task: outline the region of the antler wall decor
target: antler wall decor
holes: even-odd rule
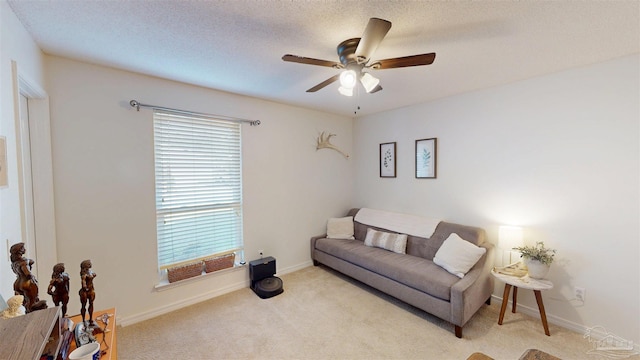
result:
[[[316,150],[318,150],[326,148],[328,149],[332,149],[338,152],[348,159],[350,156],[338,148],[334,145],[330,143],[330,138],[337,135],[333,134],[325,134],[325,132],[322,132],[319,136],[317,140],[317,145]]]

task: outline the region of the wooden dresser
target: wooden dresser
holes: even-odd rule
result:
[[[9,319],[0,319],[0,359],[38,360],[47,355],[54,359],[57,357],[60,348],[61,332],[61,307],[56,307],[35,311],[25,315]]]

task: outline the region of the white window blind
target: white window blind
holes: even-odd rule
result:
[[[158,252],[159,268],[164,269],[184,262],[243,250],[242,226],[241,128],[239,123],[155,110],[154,115],[156,198]]]

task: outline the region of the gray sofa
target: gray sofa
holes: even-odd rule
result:
[[[490,274],[494,256],[493,245],[485,240],[485,233],[483,229],[440,221],[430,238],[408,235],[405,254],[400,254],[380,248],[365,246],[364,241],[368,228],[394,233],[386,229],[360,223],[354,220],[354,240],[344,239],[327,239],[325,235],[311,237],[311,257],[315,266],[323,264],[370,286],[451,323],[455,326],[455,336],[462,338],[462,328],[484,303],[489,304],[493,288],[493,278]],[[453,275],[434,263],[433,258],[442,244],[452,233],[457,233],[461,238],[486,249],[486,252],[463,278]],[[351,209],[347,215],[355,218],[359,209]]]

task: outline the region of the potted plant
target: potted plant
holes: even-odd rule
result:
[[[529,277],[537,279],[543,279],[547,274],[551,264],[554,260],[556,250],[545,247],[543,242],[536,242],[535,246],[523,246],[514,248],[512,249],[520,252],[525,264],[528,269]]]

